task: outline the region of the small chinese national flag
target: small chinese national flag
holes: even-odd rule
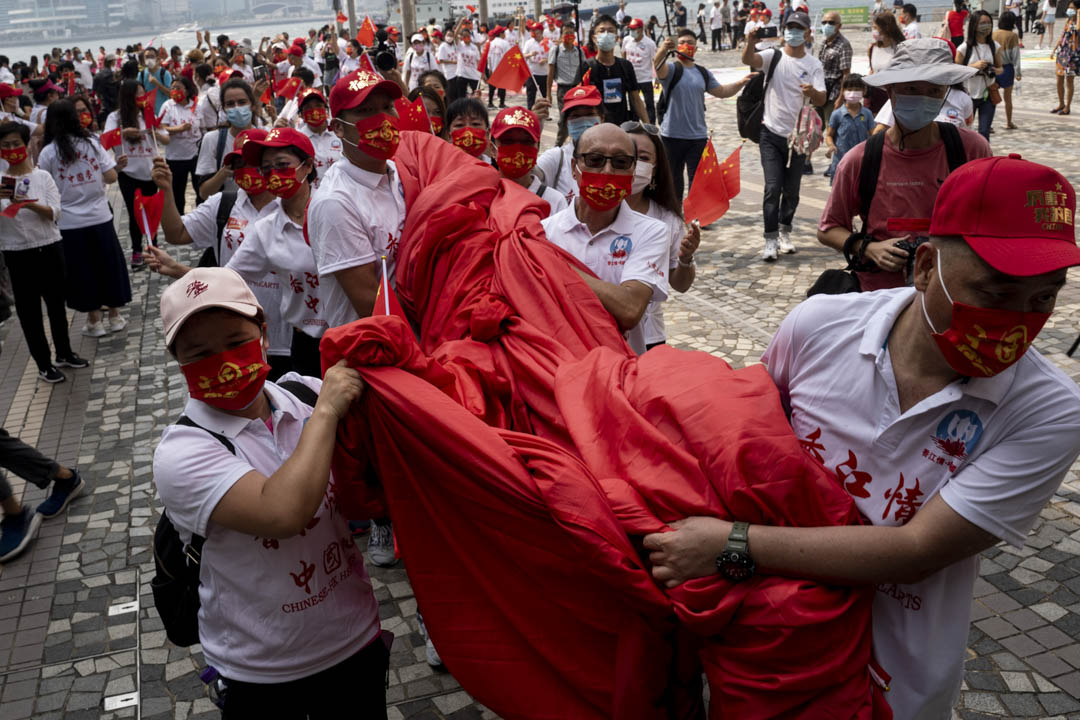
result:
[[[267,83],[267,86],[264,90],[260,98],[260,102],[265,105],[272,103],[272,83]]]
[[[150,196],[144,196],[140,189],[136,189],[134,196],[135,215],[138,226],[149,241],[156,235],[162,215],[164,195],[160,189]]]
[[[155,88],[145,93],[141,96],[137,97],[135,101],[137,108],[144,109],[148,106],[152,108],[156,106],[156,101],[157,89]]]
[[[119,127],[104,133],[100,136],[99,140],[103,149],[108,150],[120,145],[122,141],[121,130]]]
[[[370,55],[365,52],[360,55],[360,67],[362,70],[366,70],[376,75],[381,78],[382,76],[373,66]]]
[[[389,286],[385,255],[382,259],[382,275],[372,312],[372,316],[397,316],[409,322],[403,310],[397,297],[396,292]]]
[[[364,20],[357,32],[356,39],[362,46],[367,47],[374,46],[376,29],[374,24],[369,16],[365,16]]]
[[[477,9],[476,6],[470,5],[466,5],[466,9],[468,10],[470,14],[476,13]]]
[[[710,139],[707,143],[690,189],[684,201],[684,216],[687,221],[697,220],[701,225],[708,225],[723,216],[729,208],[730,199],[734,198],[740,191],[740,145],[722,164],[718,163],[715,150]]]
[[[531,77],[531,73],[522,54],[520,46],[514,45],[504,56],[488,80],[488,84],[497,88],[501,88],[513,93],[520,92],[526,82]]]
[[[0,214],[1,215],[10,219],[15,217],[16,215],[22,208],[35,202],[37,200],[29,199],[21,202],[12,203],[5,208]]]
[[[342,24],[348,24],[348,17],[344,13],[339,11],[336,17],[337,23]]]
[[[399,98],[393,101],[399,117],[398,122],[399,130],[410,130],[428,133],[432,132],[429,116],[420,96],[412,103],[405,98]]]
[[[282,78],[274,84],[274,94],[281,96],[289,100],[293,99],[296,95],[300,88],[302,83],[299,77],[294,76],[289,78]]]

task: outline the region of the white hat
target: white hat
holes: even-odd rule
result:
[[[193,269],[167,287],[160,297],[160,304],[166,347],[171,347],[184,322],[194,314],[210,308],[224,308],[253,319],[262,309],[251,289],[238,273],[228,268],[212,267],[199,267]]]
[[[416,33],[411,38],[411,42],[414,43],[420,42],[420,43],[424,42],[424,38],[422,34]]]

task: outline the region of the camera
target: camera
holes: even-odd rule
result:
[[[759,39],[778,38],[778,26],[774,25],[763,26],[757,29],[756,36]]]
[[[253,68],[253,78],[255,83],[257,83],[268,78],[268,70],[266,65],[258,65]]]
[[[379,72],[384,72],[397,68],[396,45],[388,41],[388,33],[384,30],[378,30],[375,37],[376,41],[375,47],[369,50],[369,54],[373,56],[374,65]]]
[[[920,246],[928,241],[929,237],[915,237],[917,238],[901,240],[894,243],[894,246],[907,252],[908,256],[906,260],[904,272],[907,285],[913,284],[913,273],[916,250]]]

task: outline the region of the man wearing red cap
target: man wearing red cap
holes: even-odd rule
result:
[[[567,203],[563,195],[537,177],[533,171],[536,163],[541,134],[541,126],[538,117],[527,109],[518,106],[504,109],[497,114],[492,123],[490,132],[492,141],[496,148],[495,162],[502,176],[519,184],[548,202],[551,214],[557,213],[566,207]]]
[[[299,104],[299,109],[302,122],[298,129],[310,140],[315,151],[315,166],[318,177],[322,177],[329,167],[342,157],[342,143],[340,138],[329,130],[329,113],[325,97],[318,90],[310,89],[302,94]]]
[[[546,97],[548,64],[547,55],[542,46],[543,38],[543,24],[536,22],[530,22],[527,27],[530,36],[523,42],[522,52],[532,76],[531,80],[526,82],[527,104],[528,109],[533,109],[538,89],[542,97]]]
[[[656,115],[653,88],[653,59],[656,53],[657,47],[655,42],[645,34],[643,21],[639,18],[633,18],[628,26],[630,32],[623,40],[623,46],[624,58],[631,63],[634,69],[637,82],[637,88],[643,100],[650,123],[655,123]]]
[[[876,587],[873,615],[873,657],[892,679],[886,697],[897,720],[948,718],[960,690],[979,553],[1003,540],[1018,549],[1080,451],[1080,391],[1075,383],[1030,345],[1048,319],[1070,266],[1080,265],[1075,236],[1075,192],[1061,173],[1014,156],[974,159],[947,177],[937,197],[929,227],[930,241],[916,250],[914,286],[869,293],[813,296],[786,317],[763,358],[803,446],[835,473],[871,526],[821,528],[776,528],[693,517],[674,532],[646,537],[657,579],[670,584],[716,572],[755,571]]]

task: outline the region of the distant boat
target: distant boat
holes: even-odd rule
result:
[[[531,15],[531,3],[520,0],[488,0],[488,16],[494,18],[513,17],[514,13],[520,9],[524,9]],[[583,20],[589,19],[594,12],[605,13],[614,15],[618,8],[618,4],[601,4],[603,0],[583,0],[577,6],[579,17]],[[544,14],[570,16],[575,6],[567,1],[544,10]],[[466,7],[470,5],[476,8],[477,4],[475,0],[452,0],[451,6],[456,18],[467,12]]]

